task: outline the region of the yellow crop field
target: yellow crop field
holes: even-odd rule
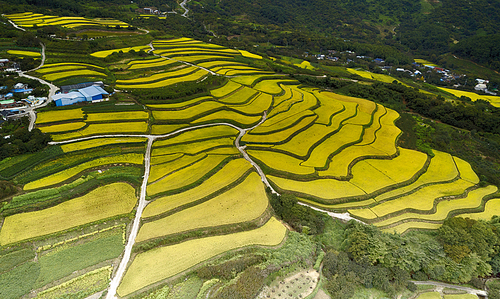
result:
[[[163,140],[159,140],[153,143],[153,148],[157,147],[161,147],[171,145],[192,142],[199,140],[203,140],[215,138],[228,137],[234,137],[238,135],[239,131],[231,127],[222,125],[215,126],[205,127],[201,128],[187,131],[173,137]]]
[[[316,114],[309,110],[305,110],[303,111],[289,116],[289,117],[280,119],[276,118],[266,119],[266,121],[251,131],[250,134],[268,134],[274,132],[281,131],[296,125],[304,118],[308,117],[313,116],[313,120],[317,119]]]
[[[387,228],[381,230],[387,233],[392,233],[396,232],[401,234],[405,232],[409,229],[420,229],[435,230],[442,226],[440,225],[442,224],[431,223],[425,222],[414,221],[410,222],[406,222],[390,228]],[[439,297],[426,297],[429,298],[441,298],[438,293],[437,293]],[[421,296],[417,298],[423,298],[421,294]],[[429,293],[425,293],[423,294],[427,294]]]
[[[241,183],[233,188],[207,201],[200,204],[155,221],[146,223],[140,229],[136,241],[139,242],[163,236],[201,228],[218,226],[239,223],[255,220],[261,216],[266,210],[269,203],[260,177],[257,173],[253,172]]]
[[[152,152],[152,156],[173,154],[174,153],[182,153],[190,155],[196,154],[205,151],[215,148],[224,147],[234,147],[235,137],[223,137],[225,138],[210,139],[198,142],[192,143],[188,143],[178,144],[166,147],[154,148]]]
[[[292,93],[292,89],[288,86],[281,84],[280,83],[280,87],[284,90],[284,95],[274,96],[274,100],[273,107],[277,107],[279,105],[283,102],[288,100],[292,98],[293,94]]]
[[[98,158],[64,170],[29,183],[24,186],[23,190],[30,190],[37,189],[58,184],[63,182],[74,177],[80,173],[88,169],[96,167],[103,166],[111,164],[143,164],[143,155],[136,153],[127,154],[105,157]]]
[[[306,203],[315,206],[328,209],[332,209],[336,210],[341,209],[354,208],[361,207],[369,205],[376,203],[373,199],[371,199],[360,201],[354,201],[343,203],[335,204],[331,204],[331,205],[319,203],[315,201],[303,198],[299,198],[298,201]]]
[[[173,124],[171,125],[153,125],[152,127],[151,134],[157,135],[161,135],[171,133],[180,129],[187,127],[187,125],[185,124]]]
[[[353,216],[357,218],[372,220],[377,218],[377,215],[369,208],[366,208],[362,209],[348,210],[349,213]]]
[[[242,56],[250,58],[258,59],[262,59],[262,56],[255,54],[249,52],[245,50],[238,50],[241,54]]]
[[[230,70],[226,70],[218,72],[216,73],[223,73],[224,75],[231,76],[235,76],[251,74],[270,74],[274,73],[270,71],[265,71],[257,69],[252,70],[248,69],[249,70],[237,69],[228,69]]]
[[[402,195],[406,193],[416,189],[424,185],[431,183],[435,183],[448,181],[452,180],[458,176],[459,174],[458,170],[451,155],[446,153],[435,150],[433,150],[435,155],[432,159],[426,172],[419,177],[415,182],[411,184],[385,193],[380,195],[375,198],[376,201],[381,201],[390,198]]]
[[[8,50],[7,53],[13,55],[21,56],[34,57],[41,57],[41,53],[37,52],[30,51],[14,50]]]
[[[237,90],[242,87],[241,84],[236,83],[232,81],[228,81],[225,85],[221,87],[210,91],[211,95],[215,97],[220,98],[226,96],[231,93]]]
[[[233,59],[233,57],[231,56],[211,55],[194,55],[190,56],[179,56],[174,58],[177,60],[183,61],[187,62],[196,63],[200,61],[211,60],[222,60],[227,59],[225,60]]]
[[[135,79],[117,80],[116,83],[119,84],[129,84],[144,83],[158,81],[163,79],[186,75],[191,73],[197,70],[197,68],[193,66],[189,66],[173,71],[165,72],[152,75],[148,77],[140,77]]]
[[[453,182],[427,186],[422,188],[411,194],[388,201],[382,203],[370,209],[379,217],[383,216],[406,209],[414,209],[424,211],[432,210],[435,199],[446,196],[460,195],[464,193],[466,189],[475,185],[462,179]]]
[[[285,143],[274,146],[274,148],[285,151],[298,156],[303,157],[307,156],[309,150],[313,145],[318,143],[326,136],[336,131],[338,129],[335,127],[328,127],[323,125],[313,124],[313,125],[304,130],[297,134],[289,141]]]
[[[271,95],[263,93],[261,93],[261,94],[255,97],[250,103],[243,105],[233,105],[228,107],[232,109],[241,112],[245,114],[256,115],[261,115],[264,111],[268,110],[272,103],[273,99]]]
[[[36,24],[38,27],[52,25],[58,25],[69,28],[72,28],[85,25],[89,26],[93,25],[108,26],[117,26],[128,27],[129,25],[121,21],[116,20],[112,19],[90,19],[82,17],[67,17],[47,16],[40,14],[27,13],[24,15],[15,14],[11,15],[5,15],[10,19],[18,25],[25,27],[32,27]]]
[[[395,80],[401,83],[400,81],[392,77],[387,75],[381,74],[372,73],[367,71],[353,69],[351,68],[347,68],[347,71],[351,73],[356,74],[364,78],[379,81],[386,83],[391,83]]]
[[[58,66],[50,67],[42,67],[35,72],[43,74],[57,72],[73,70],[80,69],[86,69],[86,66],[82,65],[78,65],[74,64],[75,65]]]
[[[294,64],[294,65],[299,67],[302,68],[312,70],[314,70],[314,68],[309,61],[303,61],[299,64]]]
[[[341,101],[336,101],[324,96],[323,93],[315,92],[313,93],[320,102],[320,107],[314,110],[314,113],[318,115],[318,119],[317,119],[316,123],[325,125],[329,125],[331,119],[333,115],[341,112],[345,108]]]
[[[216,111],[222,109],[226,105],[213,101],[204,101],[196,105],[188,107],[184,109],[179,110],[159,111],[153,111],[153,117],[157,120],[182,120],[191,119],[201,114],[205,114]]]
[[[66,66],[70,68],[74,66],[82,66],[94,68],[104,70],[104,68],[96,65],[83,63],[75,62],[66,62],[64,63],[58,63],[46,64],[42,67],[39,69],[42,70],[47,68],[49,69],[59,67]]]
[[[184,155],[179,158],[169,162],[152,166],[150,171],[150,175],[148,181],[149,184],[158,180],[181,169],[189,166],[207,157],[208,156],[204,153],[193,156],[188,155]]]
[[[84,122],[70,122],[72,123],[67,123],[52,125],[48,126],[38,127],[43,133],[52,133],[69,131],[78,130],[84,127],[87,124]]]
[[[304,117],[300,117],[298,123],[290,127],[283,130],[271,133],[264,135],[258,134],[260,135],[254,134],[247,134],[243,136],[242,141],[247,143],[264,144],[272,144],[276,143],[281,142],[289,138],[298,131],[311,124],[317,118],[313,113],[309,111],[311,115],[307,115]],[[279,145],[274,147],[279,148]],[[278,126],[281,123],[277,123]],[[292,140],[295,138],[293,136]]]
[[[259,228],[252,230],[226,235],[210,237],[186,241],[178,244],[153,249],[149,251],[139,254],[133,261],[125,275],[118,289],[118,294],[122,297],[162,280],[173,276],[198,264],[209,259],[225,252],[239,248],[255,245],[264,246],[277,246],[282,242],[286,235],[286,228],[277,220],[273,217],[266,224]]]
[[[475,100],[481,99],[485,100],[489,102],[494,106],[496,107],[500,107],[500,97],[498,96],[486,95],[482,95],[472,92],[463,91],[459,90],[437,87],[440,89],[449,93],[450,93],[459,98],[463,96],[469,97],[472,101],[477,101]]]
[[[473,170],[470,164],[467,162],[457,157],[453,157],[454,160],[459,170],[461,179],[468,181],[474,184],[478,184],[480,181],[479,177],[477,175]]]
[[[191,100],[185,101],[179,103],[159,104],[155,104],[145,105],[148,107],[155,109],[173,109],[184,108],[203,101],[208,100],[213,100],[213,97],[209,96],[203,96]]]
[[[255,81],[261,78],[273,78],[276,76],[274,75],[266,75],[262,74],[264,75],[255,75],[239,76],[235,78],[231,78],[231,81],[245,85],[249,86],[253,85]]]
[[[132,51],[130,50],[138,51],[143,50],[145,51],[150,49],[151,48],[147,45],[143,46],[139,46],[131,47],[116,49],[100,51],[89,54],[94,57],[101,58],[105,58],[110,55],[114,53],[117,53],[121,51],[125,53]]]
[[[319,179],[312,181],[298,181],[272,176],[267,177],[281,189],[321,198],[326,200],[330,200],[347,197],[363,195],[365,194],[362,190],[347,181],[340,181],[332,179]]]
[[[490,220],[493,216],[498,215],[500,215],[500,198],[495,198],[486,202],[485,206],[485,210],[483,212],[473,213],[466,213],[458,215],[459,216],[465,218],[469,218],[477,220],[483,219],[484,220]]]
[[[247,150],[248,154],[255,159],[260,161],[270,168],[275,170],[287,172],[294,174],[301,175],[305,175],[314,174],[315,170],[314,167],[310,167],[301,165],[303,161],[282,153],[264,150]]]
[[[178,154],[172,154],[157,156],[152,156],[151,159],[151,165],[154,166],[158,164],[160,164],[170,162],[178,159],[184,156],[184,154],[180,153],[176,153]]]
[[[363,136],[363,140],[358,144],[359,146],[372,144],[376,139],[376,135],[382,126],[381,122],[381,118],[385,115],[387,114],[387,110],[384,106],[380,105],[378,105],[378,109],[377,110],[373,115],[373,120],[372,125],[365,129],[364,135]]]
[[[93,77],[96,76],[100,77],[104,77],[108,76],[106,74],[91,70],[84,69],[82,70],[77,70],[62,72],[57,72],[44,75],[43,78],[49,81],[52,81],[64,78],[72,77],[77,76],[89,76]]]
[[[330,155],[331,155],[342,148],[353,144],[360,141],[363,133],[363,127],[361,126],[348,124],[343,126],[337,133],[332,136],[328,138],[313,149],[309,158],[301,165],[307,166],[316,167],[320,168],[325,166]]]
[[[207,62],[199,63],[198,66],[199,66],[211,69],[214,67],[225,66],[229,65],[234,66],[245,66],[245,64],[239,62],[225,61],[211,61]]]
[[[433,63],[423,59],[414,59],[415,62],[423,65],[427,65],[437,67],[437,65]]]
[[[209,73],[201,69],[193,73],[180,77],[170,78],[152,83],[136,84],[131,84],[127,85],[117,84],[116,87],[125,89],[138,88],[146,89],[149,88],[158,88],[184,82],[196,81],[200,79]]]
[[[108,123],[96,124],[91,124],[82,130],[76,132],[54,135],[52,137],[54,141],[60,141],[75,138],[83,137],[87,136],[104,134],[119,133],[145,133],[148,128],[147,122],[119,122],[121,123],[106,124]]]
[[[279,94],[284,90],[280,87],[279,83],[288,84],[299,84],[299,82],[295,80],[291,79],[277,79],[273,80],[265,80],[258,83],[254,86],[254,89],[264,92],[272,94]]]
[[[79,109],[74,109],[49,111],[37,113],[36,125],[37,124],[56,122],[71,120],[83,119],[84,117],[84,113],[81,108],[77,108]]]
[[[258,93],[257,91],[248,87],[244,87],[225,97],[217,99],[220,102],[227,104],[242,104],[246,103]]]
[[[240,179],[245,173],[249,172],[252,168],[251,164],[243,158],[231,160],[220,170],[201,184],[184,192],[159,198],[148,205],[145,209],[142,217],[146,218],[162,214],[171,210],[196,201],[208,196],[233,183]]]
[[[349,166],[357,159],[364,157],[389,157],[385,152],[375,148],[373,146],[369,145],[360,146],[358,143],[353,146],[348,147],[341,151],[330,159],[330,163],[328,169],[323,171],[318,171],[318,175],[321,177],[336,177],[334,178],[347,177],[349,174]]]
[[[87,117],[86,121],[89,122],[103,122],[107,121],[126,120],[137,120],[148,119],[149,115],[147,111],[128,111],[124,112],[101,113],[96,113],[88,114]]]
[[[124,137],[122,138],[98,138],[76,142],[64,144],[60,145],[61,148],[65,153],[74,151],[87,149],[102,146],[118,144],[118,145],[128,143],[143,143],[147,141],[147,138],[133,137]]]
[[[83,196],[67,201],[53,207],[38,211],[18,214],[6,217],[0,232],[0,243],[2,246],[20,241],[53,233],[114,216],[123,214],[130,213],[136,204],[137,199],[135,195],[135,189],[127,183],[114,183],[96,189]]]
[[[224,111],[219,111],[215,112],[203,117],[198,118],[190,124],[198,124],[208,122],[222,121],[229,122],[235,122],[238,124],[245,126],[250,126],[256,124],[261,120],[262,116],[248,116],[232,111],[226,111],[222,110]]]
[[[146,68],[150,68],[161,67],[166,66],[177,62],[173,60],[163,59],[163,57],[161,61],[145,63],[140,63],[130,64],[129,70],[141,69]]]
[[[177,189],[194,183],[199,180],[209,172],[215,168],[224,160],[229,156],[222,155],[208,155],[207,157],[201,160],[196,163],[191,165],[171,174],[152,184],[148,185],[147,190],[148,195],[152,196],[159,193]]]
[[[225,48],[212,48],[204,47],[200,45],[191,46],[193,45],[188,45],[185,47],[179,47],[159,50],[155,50],[155,54],[171,56],[191,54],[214,54],[231,55],[235,55],[240,54],[236,50]]]
[[[151,59],[147,58],[139,60],[133,60],[128,62],[127,65],[132,66],[138,64],[148,64],[160,62],[169,61],[168,59],[159,57],[161,58],[155,58]]]
[[[431,214],[405,213],[373,224],[376,226],[381,227],[390,225],[394,223],[408,219],[414,219],[434,221],[440,221],[446,219],[451,211],[455,210],[476,208],[480,206],[484,197],[490,194],[496,193],[499,189],[495,186],[491,185],[486,187],[477,189],[470,191],[465,198],[461,198],[441,201],[437,204],[435,213]]]

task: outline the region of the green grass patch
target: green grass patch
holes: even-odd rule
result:
[[[7,271],[35,257],[33,250],[27,249],[22,249],[20,250],[14,251],[1,256],[0,257],[0,273],[6,272]]]
[[[0,297],[4,299],[17,299],[28,293],[32,289],[35,282],[39,275],[40,271],[40,264],[32,262],[28,262],[15,268],[8,272],[0,274]]]

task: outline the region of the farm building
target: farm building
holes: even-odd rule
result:
[[[88,82],[71,85],[62,86],[60,87],[61,91],[61,93],[68,93],[72,91],[77,91],[78,89],[82,89],[86,87],[93,86],[98,86],[102,88],[104,87],[104,85],[102,81],[98,81],[96,82]]]
[[[52,98],[55,102],[57,106],[63,106],[75,104],[75,103],[87,101],[88,102],[99,101],[108,96],[109,95],[105,90],[98,86],[89,86],[75,91],[64,94],[60,93],[53,96]]]

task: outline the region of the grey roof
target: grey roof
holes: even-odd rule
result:
[[[78,91],[86,97],[91,97],[102,94],[108,95],[108,94],[105,90],[98,86],[90,86],[82,89],[78,89],[80,90]]]

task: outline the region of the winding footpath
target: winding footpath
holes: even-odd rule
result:
[[[363,224],[367,225],[369,225],[357,219],[352,217],[348,212],[342,213],[336,213],[329,211],[320,209],[311,205],[306,204],[301,202],[298,202],[298,204],[311,208],[311,209],[325,213],[326,213],[333,218],[339,219],[341,220],[348,221],[353,220]]]
[[[483,290],[480,290],[468,287],[460,286],[444,283],[432,281],[410,281],[417,285],[430,285],[441,288],[450,288],[467,292],[469,294],[471,294],[483,296],[487,296],[487,292]]]
[[[185,11],[181,16],[187,18],[187,14],[189,13],[189,9],[186,7],[187,3],[191,0],[183,0],[182,4],[181,2],[180,5]]]

